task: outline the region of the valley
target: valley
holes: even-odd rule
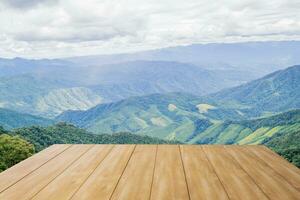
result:
[[[207,96],[196,96],[185,93],[156,94],[138,97],[133,97],[123,100],[107,104],[101,104],[85,111],[68,111],[58,116],[56,120],[69,122],[86,129],[97,134],[125,131],[137,134],[152,136],[170,140],[175,139],[183,142],[198,143],[204,144],[209,143],[239,143],[243,144],[260,143],[264,139],[263,135],[267,135],[271,136],[278,131],[280,127],[274,127],[274,129],[263,127],[255,132],[251,131],[237,124],[232,124],[227,121],[236,121],[266,117],[278,113],[300,108],[299,88],[300,66],[294,66],[283,70],[278,71],[259,79],[231,89],[227,89]],[[208,127],[203,129],[203,124]],[[202,128],[200,132],[198,127]],[[247,136],[250,138],[243,138]]]
[[[262,43],[243,43],[239,45],[224,45],[191,46],[165,49],[128,55],[117,55],[94,57],[82,57],[62,59],[50,59],[32,60],[20,58],[10,59],[0,59],[0,126],[7,130],[11,136],[18,136],[32,144],[38,151],[54,143],[175,143],[198,144],[234,144],[243,145],[264,144],[279,152],[292,162],[299,166],[299,145],[292,140],[299,138],[300,120],[300,64],[284,68],[284,63],[267,67],[261,71],[257,69],[267,63],[254,51],[261,48]],[[249,60],[232,62],[223,58],[219,55],[230,49],[228,56],[232,56],[239,49],[243,49],[255,58],[257,63],[247,67]],[[211,57],[202,60],[196,56],[209,50],[216,52],[216,62],[212,62]],[[268,56],[275,56],[274,63],[282,56],[276,47]],[[292,60],[286,63],[297,63],[293,49],[289,49]],[[287,49],[290,43],[282,42],[283,47]],[[270,49],[275,43],[270,42],[266,47]],[[119,62],[113,62],[116,57]]]

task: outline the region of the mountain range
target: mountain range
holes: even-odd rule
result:
[[[113,71],[105,70],[107,74],[103,80],[109,81],[109,77],[114,80],[124,81],[124,85],[133,83],[139,83],[138,77],[146,72],[144,76],[150,85],[155,82],[165,86],[164,90],[155,90],[153,84],[151,92],[157,94],[148,94],[147,90],[140,82],[140,90],[123,87],[119,90],[113,87],[88,86],[80,87],[73,86],[62,80],[44,79],[28,74],[5,77],[0,80],[0,106],[6,108],[1,110],[2,116],[2,124],[7,128],[12,128],[36,124],[47,125],[56,121],[67,121],[97,134],[121,132],[130,132],[141,135],[146,135],[170,140],[175,139],[184,142],[202,142],[207,140],[198,136],[202,132],[216,128],[224,127],[225,120],[236,121],[260,117],[264,117],[299,108],[300,104],[299,100],[300,66],[294,66],[274,72],[258,79],[239,86],[202,96],[197,95],[195,91],[187,93],[179,92],[172,93],[174,88],[196,90],[201,84],[208,89],[210,81],[216,82],[207,71],[191,65],[183,65],[171,62],[141,62],[147,69],[142,68],[137,62],[128,63],[119,74],[109,75]],[[110,100],[104,97],[104,90],[112,95]],[[36,115],[55,119],[53,121],[32,115]],[[183,71],[188,69],[192,69],[187,74]],[[12,118],[18,119],[12,124]],[[198,82],[194,80],[202,76]],[[163,68],[167,63],[170,67]],[[125,75],[122,79],[117,77]],[[171,78],[178,77],[175,81]],[[172,75],[167,74],[172,71]],[[175,84],[180,82],[180,86]],[[189,84],[194,87],[189,88]],[[209,81],[205,83],[204,79]],[[227,143],[231,141],[223,141]],[[135,91],[135,93],[128,92]]]
[[[277,112],[285,111],[291,109],[295,109],[300,107],[300,65],[289,67],[283,70],[276,71],[261,78],[239,86],[223,90],[214,94],[211,94],[209,97],[221,103],[226,107],[237,106],[244,107],[245,112],[250,113],[253,115],[258,116],[270,113]]]
[[[46,64],[34,70],[36,65],[43,63],[45,61],[32,61],[17,59],[9,60],[7,65],[2,63],[0,74],[0,107],[52,118],[67,110],[85,110],[95,106],[100,103],[105,103],[112,102],[128,98],[134,96],[141,96],[156,93],[185,92],[197,95],[203,95],[215,92],[227,87],[235,86],[245,82],[254,77],[247,76],[246,72],[217,70],[213,71],[207,70],[190,64],[173,62],[159,61],[136,61],[132,62],[108,65],[98,67],[70,66],[63,67],[57,63],[61,64],[65,62],[55,60],[54,64],[46,59]],[[13,69],[20,64],[22,66],[23,61],[25,64],[20,72],[17,69],[15,75]],[[33,63],[33,68],[29,63]]]
[[[0,126],[2,126],[4,128],[9,130],[10,129],[24,127],[30,126],[34,125],[47,126],[54,124],[55,122],[52,120],[36,116],[28,114],[21,113],[14,111],[6,109],[0,108]]]
[[[114,102],[136,96],[143,96],[156,93],[163,94],[173,92],[190,93],[198,96],[209,95],[231,87],[237,86],[258,78],[265,74],[273,72],[286,66],[299,63],[298,51],[300,47],[300,41],[279,41],[277,42],[257,42],[235,43],[201,44],[187,45],[127,54],[86,56],[81,57],[54,59],[26,59],[22,58],[6,59],[0,59],[0,107],[44,117],[54,118],[67,110],[86,110],[102,103]],[[255,100],[241,93],[236,93],[236,97],[228,97],[234,93],[225,91],[226,95],[221,93],[213,97],[219,100],[225,99],[227,104],[229,99],[239,104],[249,106],[261,101],[259,99]],[[257,87],[256,82],[248,87]],[[264,106],[263,101],[257,109]],[[268,80],[263,83],[268,85]],[[244,100],[238,99],[244,96]],[[273,93],[271,98],[275,98]]]
[[[110,133],[124,131],[157,137],[164,139],[175,139],[184,142],[188,142],[192,140],[196,143],[200,141],[210,142],[205,139],[194,139],[196,136],[201,138],[205,131],[215,130],[219,131],[230,131],[226,134],[238,134],[239,128],[235,126],[228,128],[226,120],[232,120],[237,121],[251,118],[264,117],[299,108],[300,102],[299,94],[300,66],[295,66],[275,72],[259,79],[231,89],[226,89],[217,93],[202,97],[191,95],[185,93],[157,94],[139,97],[133,97],[123,100],[107,104],[101,104],[85,111],[69,111],[65,112],[56,118],[57,120],[66,121],[87,129],[95,133]],[[224,140],[220,140],[224,143],[230,142],[232,138],[228,137],[230,141]],[[212,137],[212,132],[207,132],[208,137]]]
[[[205,68],[210,70],[215,69],[242,71],[246,71],[250,74],[254,74],[257,78],[277,70],[300,63],[299,53],[300,45],[300,41],[266,41],[264,42],[251,42],[229,43],[219,43],[197,44],[183,46],[179,46],[140,52],[124,54],[110,55],[99,55],[75,57],[66,59],[68,61],[80,64],[89,65],[97,65],[119,63],[138,60],[153,61],[171,61],[188,63]]]
[[[200,144],[265,144],[300,168],[300,71],[299,58],[300,42],[293,41],[283,42],[259,42],[189,45],[127,54],[111,55],[101,55],[55,59],[26,59],[22,58],[0,59],[0,139],[4,145],[18,147],[18,142],[34,147],[38,151],[54,143],[177,143]],[[2,159],[0,163],[0,170],[9,167]],[[16,158],[21,154],[15,152]]]

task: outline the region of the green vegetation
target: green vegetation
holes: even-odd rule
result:
[[[88,144],[155,144],[172,143],[176,143],[176,141],[165,141],[160,139],[154,138],[147,136],[141,136],[133,134],[127,133],[117,133],[109,135],[107,134],[103,134],[95,135],[97,134],[92,134],[83,129],[78,128],[70,124],[62,123],[58,123],[58,124],[46,127],[42,127],[36,126],[29,127],[16,129],[9,133],[12,135],[17,135],[25,139],[34,145],[37,151],[39,151],[53,144],[83,144],[81,143]]]
[[[182,92],[188,92],[192,94],[201,95],[217,91],[223,88],[233,86],[252,78],[248,72],[236,72],[221,70],[206,70],[197,66],[190,64],[178,62],[160,61],[135,61],[101,66],[97,65],[86,67],[86,64],[79,66],[75,63],[62,60],[50,60],[46,59],[38,60],[28,60],[20,58],[14,59],[0,59],[0,107],[40,116],[53,118],[67,110],[84,110],[95,106],[101,102],[114,102],[134,96],[139,96],[157,93]]]
[[[264,143],[263,144],[269,147],[288,160],[298,167],[300,168],[300,142],[299,144],[300,138],[300,128],[296,130],[291,132],[279,132],[271,137],[262,142]]]
[[[2,127],[0,125],[0,172],[25,159],[34,154],[35,150],[39,151],[53,144],[82,144],[80,143],[89,144],[170,144],[181,143],[176,141],[167,141],[156,138],[152,138],[148,136],[141,136],[133,134],[127,133],[116,133],[111,135],[105,134],[98,135],[92,134],[83,129],[80,129],[72,125],[64,123],[58,123],[58,124],[46,127],[36,126],[15,129],[11,131],[7,131]]]
[[[97,134],[102,133],[106,133],[111,134],[115,132],[130,132],[139,135],[146,135],[163,139],[172,139],[179,140],[183,142],[188,141],[199,133],[207,128],[214,122],[226,119],[245,119],[237,111],[230,109],[224,109],[211,101],[209,104],[204,103],[209,101],[192,95],[179,93],[173,93],[169,94],[155,94],[147,96],[138,97],[134,97],[124,100],[108,104],[102,104],[86,111],[68,111],[59,116],[56,120],[69,122]],[[202,105],[201,112],[199,110],[199,105]]]
[[[38,78],[38,76],[29,75],[23,75],[1,78],[0,81],[0,107],[18,111],[24,113],[28,113],[40,116],[52,118],[67,110],[72,110],[87,109],[97,105],[101,102],[101,97],[95,94],[91,89],[84,87],[72,87],[63,81],[58,81],[45,78]]]
[[[69,109],[54,120],[47,119],[0,108],[0,131],[2,143],[0,147],[2,152],[11,155],[11,159],[1,156],[1,169],[4,169],[32,154],[29,145],[32,144],[38,152],[52,144],[61,143],[104,143],[117,144],[130,143],[157,144],[182,142],[192,144],[265,144],[299,167],[300,163],[299,152],[300,108],[300,78],[300,66],[295,66],[287,69],[275,72],[255,81],[205,97],[198,97],[193,95],[181,93],[154,94],[146,96],[138,96],[111,103],[102,104],[91,107],[103,100],[94,93],[100,88],[70,87],[60,87],[64,84],[51,81],[43,81],[26,75],[12,78],[3,78],[0,82],[0,107],[8,107],[21,112],[31,112],[35,114],[45,113],[45,116],[53,116],[67,109]],[[164,76],[158,73],[156,78],[161,78],[165,86],[172,87],[174,83],[163,80]],[[21,151],[17,154],[3,152],[4,150]],[[70,111],[74,109],[82,109],[85,111]],[[54,125],[55,121],[66,121]],[[27,86],[22,84],[28,80]],[[110,90],[116,95],[116,90]]]
[[[38,98],[35,104],[35,110],[40,114],[42,114],[48,117],[54,117],[60,114],[64,111],[69,110],[85,110],[97,105],[102,102],[102,98],[94,93],[89,89],[84,87],[73,87],[69,88],[64,88],[54,89],[50,91],[45,95]]]
[[[288,110],[300,108],[300,65],[296,65],[283,70],[277,71],[259,79],[255,80],[243,85],[236,87],[224,90],[215,94],[208,96],[218,102],[223,102],[224,106],[227,106],[233,108],[242,107],[242,106],[246,108],[241,111],[251,117],[256,117],[269,114],[270,113],[287,111]]]
[[[4,127],[6,129],[10,129],[28,126],[35,125],[46,126],[54,123],[54,121],[40,117],[34,116],[35,115],[25,114],[21,113],[6,109],[0,108],[0,125]]]
[[[292,130],[297,130],[297,128],[300,128],[300,109],[294,110],[268,117],[251,120],[235,121],[228,121],[215,123],[202,132],[201,131],[187,143],[206,144],[260,144],[266,139],[270,138],[278,133],[282,133],[284,134],[288,133]]]
[[[2,134],[4,131],[0,134],[0,172],[27,158],[32,155],[35,151],[34,146],[28,142],[18,136],[11,136],[6,134]]]

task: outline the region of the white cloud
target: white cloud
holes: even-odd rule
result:
[[[16,56],[35,57],[57,57],[79,55],[127,52],[185,44],[215,42],[251,41],[256,40],[281,40],[300,39],[300,2],[296,0],[275,0],[271,1],[251,0],[218,0],[214,1],[204,0],[143,0],[59,0],[3,0],[0,4],[0,57],[12,57]]]
[[[10,7],[10,8],[17,9],[30,9],[35,6],[42,4],[50,4],[57,3],[58,0],[2,0],[2,3]]]

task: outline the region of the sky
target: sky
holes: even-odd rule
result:
[[[179,45],[186,45],[200,43],[260,41],[300,40],[300,0],[274,0],[270,1],[258,0],[137,0],[0,0],[0,57],[52,58],[99,54],[109,54],[133,52]]]

